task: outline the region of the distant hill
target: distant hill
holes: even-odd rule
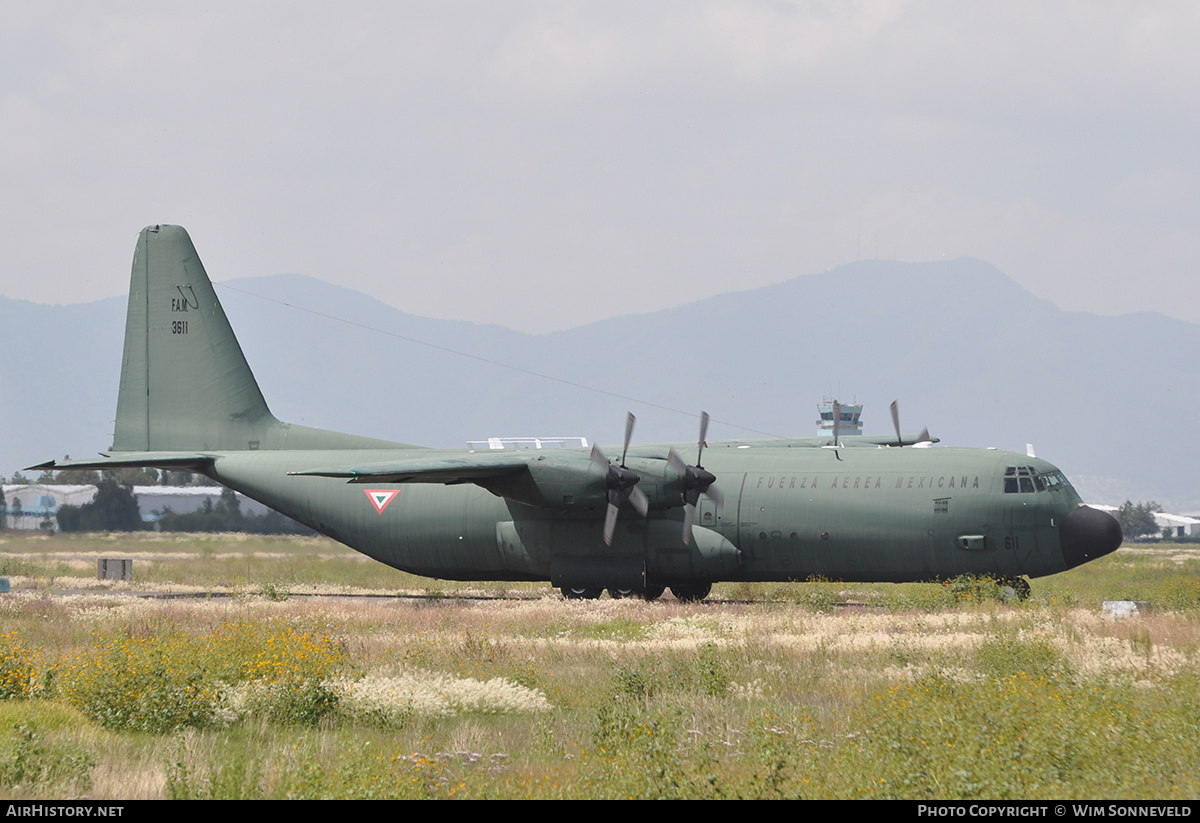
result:
[[[624,316],[552,334],[527,336],[501,326],[416,318],[357,292],[293,274],[218,283],[218,292],[273,412],[286,421],[436,446],[456,446],[492,435],[583,435],[606,444],[620,441],[626,409],[639,415],[638,441],[694,440],[699,410],[712,413],[711,440],[815,434],[816,404],[823,394],[863,401],[867,433],[891,431],[887,403],[898,398],[906,432],[926,426],[947,445],[991,446],[1023,452],[1026,442],[1065,471],[1093,502],[1156,499],[1172,511],[1200,511],[1196,463],[1200,450],[1200,388],[1194,376],[1200,326],[1149,313],[1110,317],[1066,311],[1033,296],[988,263],[963,259],[919,264],[870,261],[649,314]],[[0,298],[0,474],[53,457],[87,455],[110,445],[122,341],[124,299],[71,306],[46,306]]]

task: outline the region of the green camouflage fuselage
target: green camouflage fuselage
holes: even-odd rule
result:
[[[1003,493],[1007,467],[1030,467],[1047,476],[1057,471],[1043,460],[995,450],[870,448],[738,448],[738,443],[710,444],[705,463],[726,492],[722,505],[702,497],[696,525],[696,551],[711,548],[711,569],[680,541],[681,509],[652,510],[646,520],[631,514],[620,519],[611,548],[601,541],[602,503],[582,504],[579,510],[550,511],[508,500],[473,485],[381,484],[379,488],[286,474],[305,467],[339,462],[358,464],[429,456],[430,450],[228,452],[217,457],[210,473],[214,478],[390,566],[423,575],[449,579],[550,580],[554,556],[570,555],[644,558],[648,577],[669,577],[680,573],[731,580],[786,580],[822,576],[830,579],[884,581],[930,580],[968,573],[1035,577],[1067,570],[1057,526],[1081,503],[1074,489],[1064,483],[1033,493]],[[653,465],[666,466],[664,447],[662,459],[631,458],[628,465],[642,475],[641,485],[653,485]],[[370,491],[395,492],[381,509],[372,502]],[[722,548],[736,549],[741,557],[720,558]],[[981,537],[963,548],[963,537]]]
[[[1121,530],[1112,517],[1084,506],[1061,472],[1041,459],[991,450],[928,448],[927,438],[848,438],[836,449],[830,439],[715,443],[703,455],[706,467],[688,466],[665,445],[632,447],[624,466],[582,449],[441,451],[287,424],[271,415],[186,230],[171,225],[142,230],[134,259],[113,447],[98,460],[47,462],[42,469],[142,466],[201,472],[392,567],[432,577],[475,580],[551,580],[566,592],[657,591],[669,584],[679,597],[703,596],[710,581],[825,578],[864,581],[931,580],[965,574],[989,574],[1008,579],[1057,573],[1117,549]]]

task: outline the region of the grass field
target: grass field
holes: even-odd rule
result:
[[[1017,604],[991,584],[719,584],[705,603],[564,600],[546,584],[464,584],[427,580],[391,570],[324,539],[161,535],[22,536],[0,532],[0,571],[19,591],[0,596],[0,795],[11,798],[487,797],[1142,798],[1197,798],[1200,785],[1200,549],[1169,544],[1128,548],[1067,574],[1034,581],[1032,598]],[[102,557],[134,558],[133,584],[97,583],[96,560]],[[1149,600],[1152,612],[1124,619],[1102,615],[1102,600]]]

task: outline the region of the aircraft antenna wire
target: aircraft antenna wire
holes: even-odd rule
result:
[[[695,413],[561,378],[422,340],[281,300],[254,293],[223,283],[213,283],[214,286],[332,321],[483,363],[581,390],[693,418]],[[775,439],[787,439],[779,435],[711,417],[712,422]]]

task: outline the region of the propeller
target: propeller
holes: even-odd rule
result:
[[[840,435],[841,403],[834,399],[832,406],[833,442],[831,446],[822,447],[832,449],[836,459],[841,462],[839,449],[841,448]]]
[[[898,401],[894,400],[890,405],[891,416],[897,436],[899,447],[904,445],[899,422]],[[924,427],[914,443],[914,446],[921,446],[921,444],[932,444],[932,439],[929,434],[927,427]]]
[[[686,505],[683,529],[683,540],[686,546],[691,543],[696,507],[701,494],[706,494],[718,505],[723,504],[723,495],[714,484],[717,477],[702,467],[701,459],[706,440],[706,434],[710,416],[706,412],[702,412],[698,448],[697,462],[695,466],[689,466],[672,448],[668,454],[668,464],[676,471],[683,475]]]
[[[648,512],[648,502],[645,493],[636,487],[641,478],[637,473],[626,468],[625,462],[636,418],[632,413],[628,413],[621,462],[619,466],[610,462],[598,445],[593,445],[591,459],[605,470],[606,474],[608,504],[605,519],[603,538],[606,545],[611,545],[619,509],[622,503],[627,499],[644,518]]]

